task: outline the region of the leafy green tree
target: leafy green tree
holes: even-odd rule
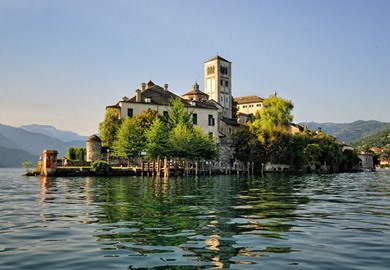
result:
[[[293,119],[291,112],[294,106],[291,101],[273,95],[268,98],[264,99],[263,104],[263,108],[257,111],[255,115],[254,120],[250,125],[250,129],[255,135],[262,136],[266,132],[272,133],[275,128],[283,128],[288,129]]]
[[[341,162],[339,166],[339,171],[344,172],[350,172],[354,170],[358,165],[360,161],[359,157],[357,155],[354,151],[350,150],[347,149],[342,152],[342,158]]]
[[[289,150],[290,154],[290,165],[293,170],[297,172],[298,171],[302,170],[307,162],[304,152],[305,147],[306,147],[309,140],[307,133],[303,132],[301,133],[297,133],[292,136],[291,141],[291,145]]]
[[[190,150],[189,157],[196,160],[203,159],[209,160],[213,159],[217,157],[218,151],[216,145],[216,144],[213,138],[204,133],[200,127],[195,127],[193,130],[192,137],[191,135]]]
[[[290,154],[291,154],[290,150],[292,138],[292,135],[288,131],[284,129],[279,127],[275,127],[272,131],[267,134],[269,139],[266,143],[267,150],[268,156],[270,162],[276,164],[290,164],[290,158],[291,160]]]
[[[26,170],[26,173],[31,173],[31,169],[30,169],[32,165],[33,162],[31,161],[26,161],[22,163],[23,168]]]
[[[126,157],[130,161],[131,158],[138,157],[143,149],[144,145],[143,136],[142,130],[136,125],[132,118],[127,117],[123,122],[118,132],[115,140],[113,144],[113,155],[121,157]]]
[[[142,131],[144,133],[152,126],[153,122],[156,118],[160,118],[161,120],[161,116],[157,110],[153,110],[150,108],[147,109],[141,113],[132,117],[135,123]]]
[[[315,143],[311,143],[313,144],[307,144],[305,148],[304,147],[304,152],[303,152],[307,161],[309,165],[312,165],[316,167],[317,168],[320,166],[321,162],[320,160],[322,155],[322,151],[321,147],[317,144]]]
[[[99,130],[101,134],[102,142],[104,146],[111,147],[115,139],[116,134],[120,128],[121,124],[120,116],[116,109],[112,108],[108,108],[106,111],[104,120],[99,125]]]
[[[249,162],[254,162],[256,170],[261,170],[262,166],[261,164],[267,162],[267,150],[264,144],[261,143],[254,134],[250,132],[248,126],[240,126],[232,135],[233,147],[235,155],[235,158],[244,163]]]
[[[312,138],[313,143],[318,144],[321,149],[321,154],[322,152],[320,159],[321,164],[326,164],[332,172],[337,172],[339,168],[340,162],[341,164],[342,154],[340,148],[337,143],[335,138],[323,132],[321,132],[315,135],[314,134],[313,139]]]
[[[74,148],[72,147],[67,150],[66,157],[69,160],[74,160],[85,161],[86,159],[86,148]]]
[[[69,147],[66,154],[66,158],[69,160],[76,160],[76,149],[72,147],[70,149]]]
[[[173,157],[184,158],[191,156],[192,147],[191,146],[192,138],[193,134],[189,127],[183,123],[179,123],[170,131],[169,135],[169,139],[171,147]]]
[[[235,157],[236,158],[240,161],[244,162],[248,162],[251,158],[251,154],[250,153],[252,152],[251,145],[251,140],[256,140],[256,137],[249,131],[248,127],[244,126],[240,126],[232,135],[233,149],[234,149]]]
[[[75,152],[76,160],[85,161],[86,159],[86,148],[75,148]]]
[[[185,126],[189,129],[192,130],[193,127],[191,119],[192,119],[192,110],[191,112],[187,111],[180,97],[175,98],[177,99],[172,99],[171,102],[172,102],[172,106],[168,109],[168,117],[167,115],[168,126],[169,130],[170,130],[174,129],[177,125],[181,124]]]
[[[152,159],[158,159],[161,157],[166,157],[170,155],[170,147],[171,149],[169,138],[169,134],[167,129],[165,125],[160,118],[156,117],[153,122],[149,129],[145,132],[146,142],[146,148],[147,156]]]

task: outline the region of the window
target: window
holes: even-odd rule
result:
[[[220,80],[220,85],[223,85],[223,80]]]
[[[133,118],[133,109],[132,108],[128,108],[127,111],[127,116],[131,118],[132,116]]]
[[[213,133],[211,132],[209,132],[209,137],[212,138],[213,138]]]
[[[247,105],[244,105],[243,108],[247,108]]]
[[[197,125],[198,124],[197,121],[198,123],[197,118],[197,114],[195,113],[192,114],[193,125]]]
[[[240,108],[240,106],[237,106],[238,111]]]
[[[228,88],[229,85],[229,82],[227,81],[226,80],[225,84]]]
[[[256,107],[261,107],[263,105],[260,103],[256,105],[258,106]]]
[[[214,120],[213,115],[208,115],[208,125],[210,126],[214,126],[215,124],[215,118]]]
[[[252,106],[254,105],[249,105],[250,108],[254,107]]]

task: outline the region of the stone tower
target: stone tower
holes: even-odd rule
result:
[[[103,159],[102,158],[101,153],[102,147],[102,143],[100,138],[96,135],[92,135],[87,139],[86,144],[87,158],[87,162],[91,162],[99,160]]]
[[[217,56],[209,60],[204,63],[204,85],[205,93],[209,95],[209,99],[212,99],[220,104],[223,108],[223,116],[225,117],[232,118],[232,89],[231,62],[217,55]]]

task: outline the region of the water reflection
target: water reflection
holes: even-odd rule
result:
[[[99,177],[77,178],[32,178],[2,183],[0,202],[2,207],[0,234],[2,241],[0,248],[1,261],[5,268],[39,269],[51,264],[52,268],[72,269],[99,268],[112,269],[196,269],[219,268],[245,269],[298,267],[309,269],[338,269],[352,265],[360,265],[365,268],[385,269],[390,262],[387,258],[390,216],[389,207],[390,174],[371,174],[309,175],[303,176],[269,175],[262,177],[229,176],[170,178],[134,177],[103,178]]]
[[[214,179],[197,177],[189,178],[172,178],[168,179],[143,177],[107,179],[95,178],[86,178],[86,189],[88,205],[92,202],[98,205],[95,215],[103,226],[95,235],[104,250],[127,249],[130,255],[144,257],[158,253],[163,260],[173,260],[162,253],[177,253],[177,247],[181,248],[181,252],[190,252],[184,256],[193,262],[210,263],[217,268],[229,267],[231,263],[243,264],[254,263],[249,261],[235,261],[231,259],[236,256],[245,257],[266,256],[266,253],[273,253],[292,252],[292,247],[265,247],[261,250],[252,250],[251,246],[241,245],[242,240],[258,237],[283,239],[283,232],[288,232],[293,226],[289,222],[294,219],[294,212],[301,204],[309,201],[308,197],[292,195],[294,182],[282,177],[273,181],[260,178],[234,178],[222,176]]]

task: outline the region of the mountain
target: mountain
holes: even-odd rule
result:
[[[359,120],[351,123],[320,123],[314,122],[300,123],[300,125],[305,125],[311,130],[316,130],[321,126],[322,131],[330,135],[335,137],[339,141],[347,143],[351,143],[360,139],[366,136],[372,135],[379,132],[390,128],[390,123],[381,122],[372,120],[368,121]]]
[[[88,136],[81,136],[74,132],[68,131],[59,130],[52,126],[48,125],[41,125],[33,124],[31,125],[24,125],[19,128],[21,128],[25,130],[30,132],[37,133],[52,137],[60,140],[64,142],[81,141],[86,141],[87,137]]]
[[[2,149],[0,153],[2,162],[12,166],[21,167],[19,159],[15,159],[13,156],[17,157],[24,156],[24,161],[34,158],[33,162],[41,155],[43,150],[47,149],[59,151],[58,156],[59,157],[65,156],[69,147],[85,147],[85,140],[80,140],[68,142],[65,142],[53,137],[38,133],[30,132],[20,128],[0,124],[0,145]],[[7,159],[7,162],[3,161]]]
[[[367,136],[360,139],[353,143],[353,147],[354,146],[358,148],[364,148],[379,147],[381,148],[390,147],[390,129],[386,129],[386,130],[381,131],[372,135]]]
[[[26,161],[33,161],[33,164],[35,164],[39,157],[38,155],[35,155],[19,149],[8,148],[3,146],[0,146],[0,168],[5,167],[15,167],[19,168],[22,167],[22,163]]]

